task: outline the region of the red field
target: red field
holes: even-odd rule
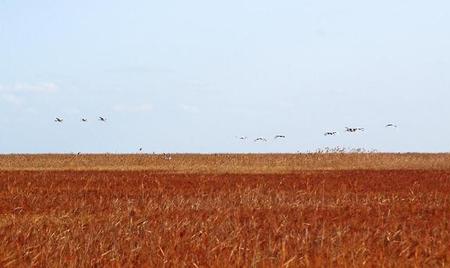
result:
[[[224,155],[210,156],[178,155],[169,160],[159,156],[0,156],[0,266],[8,267],[27,266],[112,266],[193,267],[254,266],[258,267],[339,266],[393,266],[450,266],[450,163],[448,155],[337,155]]]

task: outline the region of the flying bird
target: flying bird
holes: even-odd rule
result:
[[[333,136],[337,134],[337,132],[335,131],[329,131],[331,132],[326,132],[325,131],[324,136]]]
[[[267,139],[262,137],[259,137],[254,140],[256,142],[260,141],[265,142],[267,142]]]
[[[274,138],[274,139],[285,138],[287,137],[284,135],[276,135]]]
[[[103,117],[99,117],[99,121],[106,122],[107,120],[107,119]]]
[[[346,132],[350,132],[353,133],[359,131],[364,131],[365,129],[360,127],[356,128],[352,128],[346,127]]]
[[[56,118],[54,121],[58,123],[62,123],[63,121],[63,119],[61,118]]]
[[[384,127],[388,127],[397,128],[398,126],[394,124],[390,123],[388,124]]]
[[[241,136],[239,137],[237,136],[235,137],[241,140],[245,140],[249,137],[245,136]]]
[[[83,122],[87,122],[88,120],[84,118],[82,118],[81,121]]]

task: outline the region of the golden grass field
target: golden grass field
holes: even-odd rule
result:
[[[84,267],[88,266],[205,267],[326,267],[446,267],[450,266],[450,154],[324,154],[172,155],[170,160],[161,155],[137,155],[16,155],[0,156],[0,267]]]

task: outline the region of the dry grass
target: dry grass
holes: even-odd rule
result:
[[[185,154],[172,154],[169,159],[162,155],[151,155],[141,154],[119,155],[110,154],[100,155],[0,155],[0,170],[120,170],[124,171],[137,170],[146,170],[155,172],[186,173],[291,173],[308,170],[397,170],[401,169],[412,170],[450,170],[450,154],[414,154],[356,153],[313,153],[311,154],[227,154],[207,155]]]
[[[158,156],[83,156],[75,158],[71,156],[18,156],[0,157],[0,237],[0,266],[10,267],[25,266],[88,266],[217,267],[230,266],[283,267],[386,266],[390,267],[417,266],[450,266],[450,170],[447,155],[376,155],[228,155],[212,156],[178,155],[167,161]],[[18,159],[25,159],[25,163],[17,163]]]

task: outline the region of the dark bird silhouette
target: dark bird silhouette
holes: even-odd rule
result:
[[[83,122],[87,122],[88,120],[84,118],[82,118],[81,121]]]
[[[273,138],[275,139],[279,139],[282,138],[283,139],[287,137],[284,135],[277,135]]]
[[[99,117],[99,121],[106,122],[107,120],[107,119],[103,117]]]
[[[388,124],[384,127],[388,127],[397,128],[398,126],[394,124],[390,123]]]
[[[256,142],[260,141],[265,142],[267,142],[267,139],[262,137],[259,137],[254,140]]]
[[[56,118],[54,121],[58,123],[62,123],[63,121],[63,119],[61,118]]]
[[[353,133],[359,131],[363,131],[366,129],[362,128],[358,127],[359,128],[352,128],[346,127],[346,132],[350,132]]]
[[[325,131],[324,136],[332,136],[337,134],[337,132],[335,131],[329,131],[331,132],[326,132]]]

